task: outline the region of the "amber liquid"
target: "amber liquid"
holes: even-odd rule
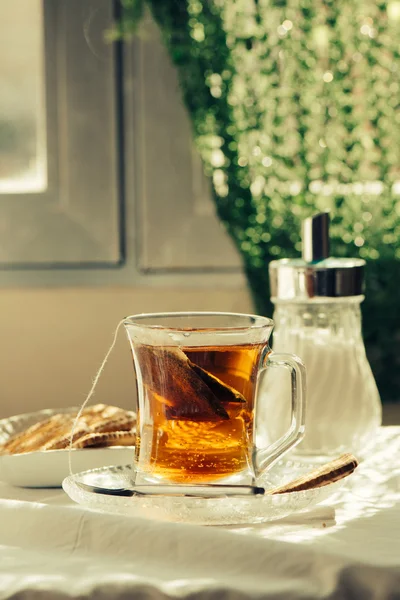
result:
[[[253,420],[256,379],[264,343],[251,345],[178,348],[155,348],[148,346],[137,346],[134,351],[139,386],[142,392],[139,410],[136,455],[136,465],[138,470],[153,477],[179,482],[202,483],[228,477],[245,472],[251,472],[251,455],[253,444]]]

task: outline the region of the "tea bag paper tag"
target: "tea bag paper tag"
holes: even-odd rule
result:
[[[124,324],[125,318],[123,318],[118,323],[114,332],[113,340],[94,378],[92,386],[86,398],[81,406],[75,419],[72,428],[70,436],[69,445],[68,455],[69,471],[70,475],[73,475],[72,464],[72,452],[74,435],[76,427],[81,416],[85,408],[94,394],[97,384],[108,360],[115,346],[120,328]]]

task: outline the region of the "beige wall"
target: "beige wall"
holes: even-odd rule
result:
[[[252,309],[248,291],[239,289],[151,289],[81,289],[1,290],[0,295],[1,300],[0,331],[0,418],[15,414],[48,407],[74,406],[83,402],[109,345],[117,322],[126,315],[141,312],[181,310],[213,310],[246,312]],[[121,332],[115,349],[100,380],[93,402],[106,402],[128,407],[132,405],[134,396],[134,377],[129,346],[125,334]]]

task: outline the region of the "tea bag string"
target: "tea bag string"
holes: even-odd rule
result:
[[[85,400],[81,406],[72,426],[69,443],[68,461],[69,467],[69,473],[71,477],[73,475],[72,464],[72,453],[74,437],[75,430],[79,420],[82,415],[83,411],[92,397],[95,391],[96,386],[104,369],[109,357],[114,349],[119,331],[125,320],[125,317],[119,321],[116,327],[113,338],[112,342],[97,372],[95,377],[91,388]]]

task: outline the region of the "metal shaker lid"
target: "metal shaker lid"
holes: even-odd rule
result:
[[[329,232],[330,216],[328,212],[318,214],[306,219],[302,223],[302,257],[305,262],[310,263],[320,261],[329,257],[330,242],[329,237]]]
[[[363,295],[363,274],[365,261],[361,259],[329,258],[329,212],[324,212],[316,215],[303,221],[302,232],[302,240],[303,244],[302,259],[286,259],[271,261],[269,265],[269,271],[271,298],[272,302],[281,300],[294,301],[320,300],[324,298],[336,298]]]

